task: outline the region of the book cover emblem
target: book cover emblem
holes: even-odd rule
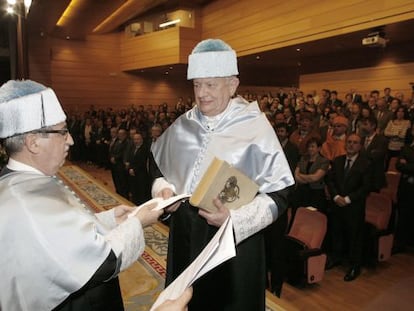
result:
[[[238,199],[239,199],[240,190],[236,176],[230,176],[225,183],[225,184],[218,196],[221,202],[224,203],[229,203],[233,202]]]

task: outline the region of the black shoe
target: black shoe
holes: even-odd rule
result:
[[[344,277],[344,281],[348,281],[347,282],[355,280],[359,275],[360,275],[361,271],[359,266],[352,266],[348,271]]]
[[[336,259],[330,258],[328,257],[325,267],[325,270],[329,270],[335,267],[336,266],[340,265],[340,261]]]

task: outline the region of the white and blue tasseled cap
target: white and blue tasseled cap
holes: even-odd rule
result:
[[[11,80],[0,86],[0,138],[5,138],[58,124],[66,120],[66,116],[53,90],[39,83],[29,80]]]
[[[237,58],[236,52],[225,42],[219,39],[206,39],[197,44],[189,56],[188,62],[187,79],[190,80],[197,78],[229,77],[230,76],[238,75]]]

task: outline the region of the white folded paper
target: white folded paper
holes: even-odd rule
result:
[[[167,199],[163,199],[162,197],[157,197],[150,200],[140,205],[133,210],[128,216],[128,217],[132,217],[136,215],[137,213],[142,207],[150,205],[154,205],[153,209],[155,210],[159,210],[167,207],[181,200],[187,199],[192,195],[188,194],[181,194],[179,195],[173,196]]]
[[[211,240],[195,260],[160,294],[150,311],[154,310],[158,306],[167,300],[176,299],[181,296],[185,289],[192,285],[196,280],[212,269],[231,258],[236,256],[235,244],[233,234],[233,226],[230,216],[227,219],[219,229]]]

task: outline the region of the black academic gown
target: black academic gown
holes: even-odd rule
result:
[[[260,311],[265,310],[266,273],[264,231],[262,230],[238,244],[236,248],[236,257],[225,262],[196,281],[193,285],[193,296],[189,304],[189,311],[253,311]],[[205,219],[198,215],[198,208],[191,206],[187,200],[172,215],[170,223],[169,242],[167,265],[166,285],[170,284],[198,255],[208,243],[217,231],[217,227],[208,225]],[[276,201],[281,213],[285,212],[287,205],[287,189],[267,194]]]
[[[238,245],[236,250],[237,256],[224,263],[198,280],[193,286],[193,297],[189,305],[189,311],[215,311],[224,310],[241,311],[264,310],[265,280],[265,272],[264,239],[263,232],[259,232]],[[170,226],[166,286],[170,283],[194,260],[215,234],[218,228],[208,225],[204,218],[198,216],[198,208],[192,206],[186,200],[172,216]]]
[[[118,277],[107,280],[114,274],[116,267],[116,257],[112,250],[109,255],[97,271],[88,282],[79,290],[73,293],[63,302],[53,310],[58,311],[120,311],[124,310],[120,287]]]

